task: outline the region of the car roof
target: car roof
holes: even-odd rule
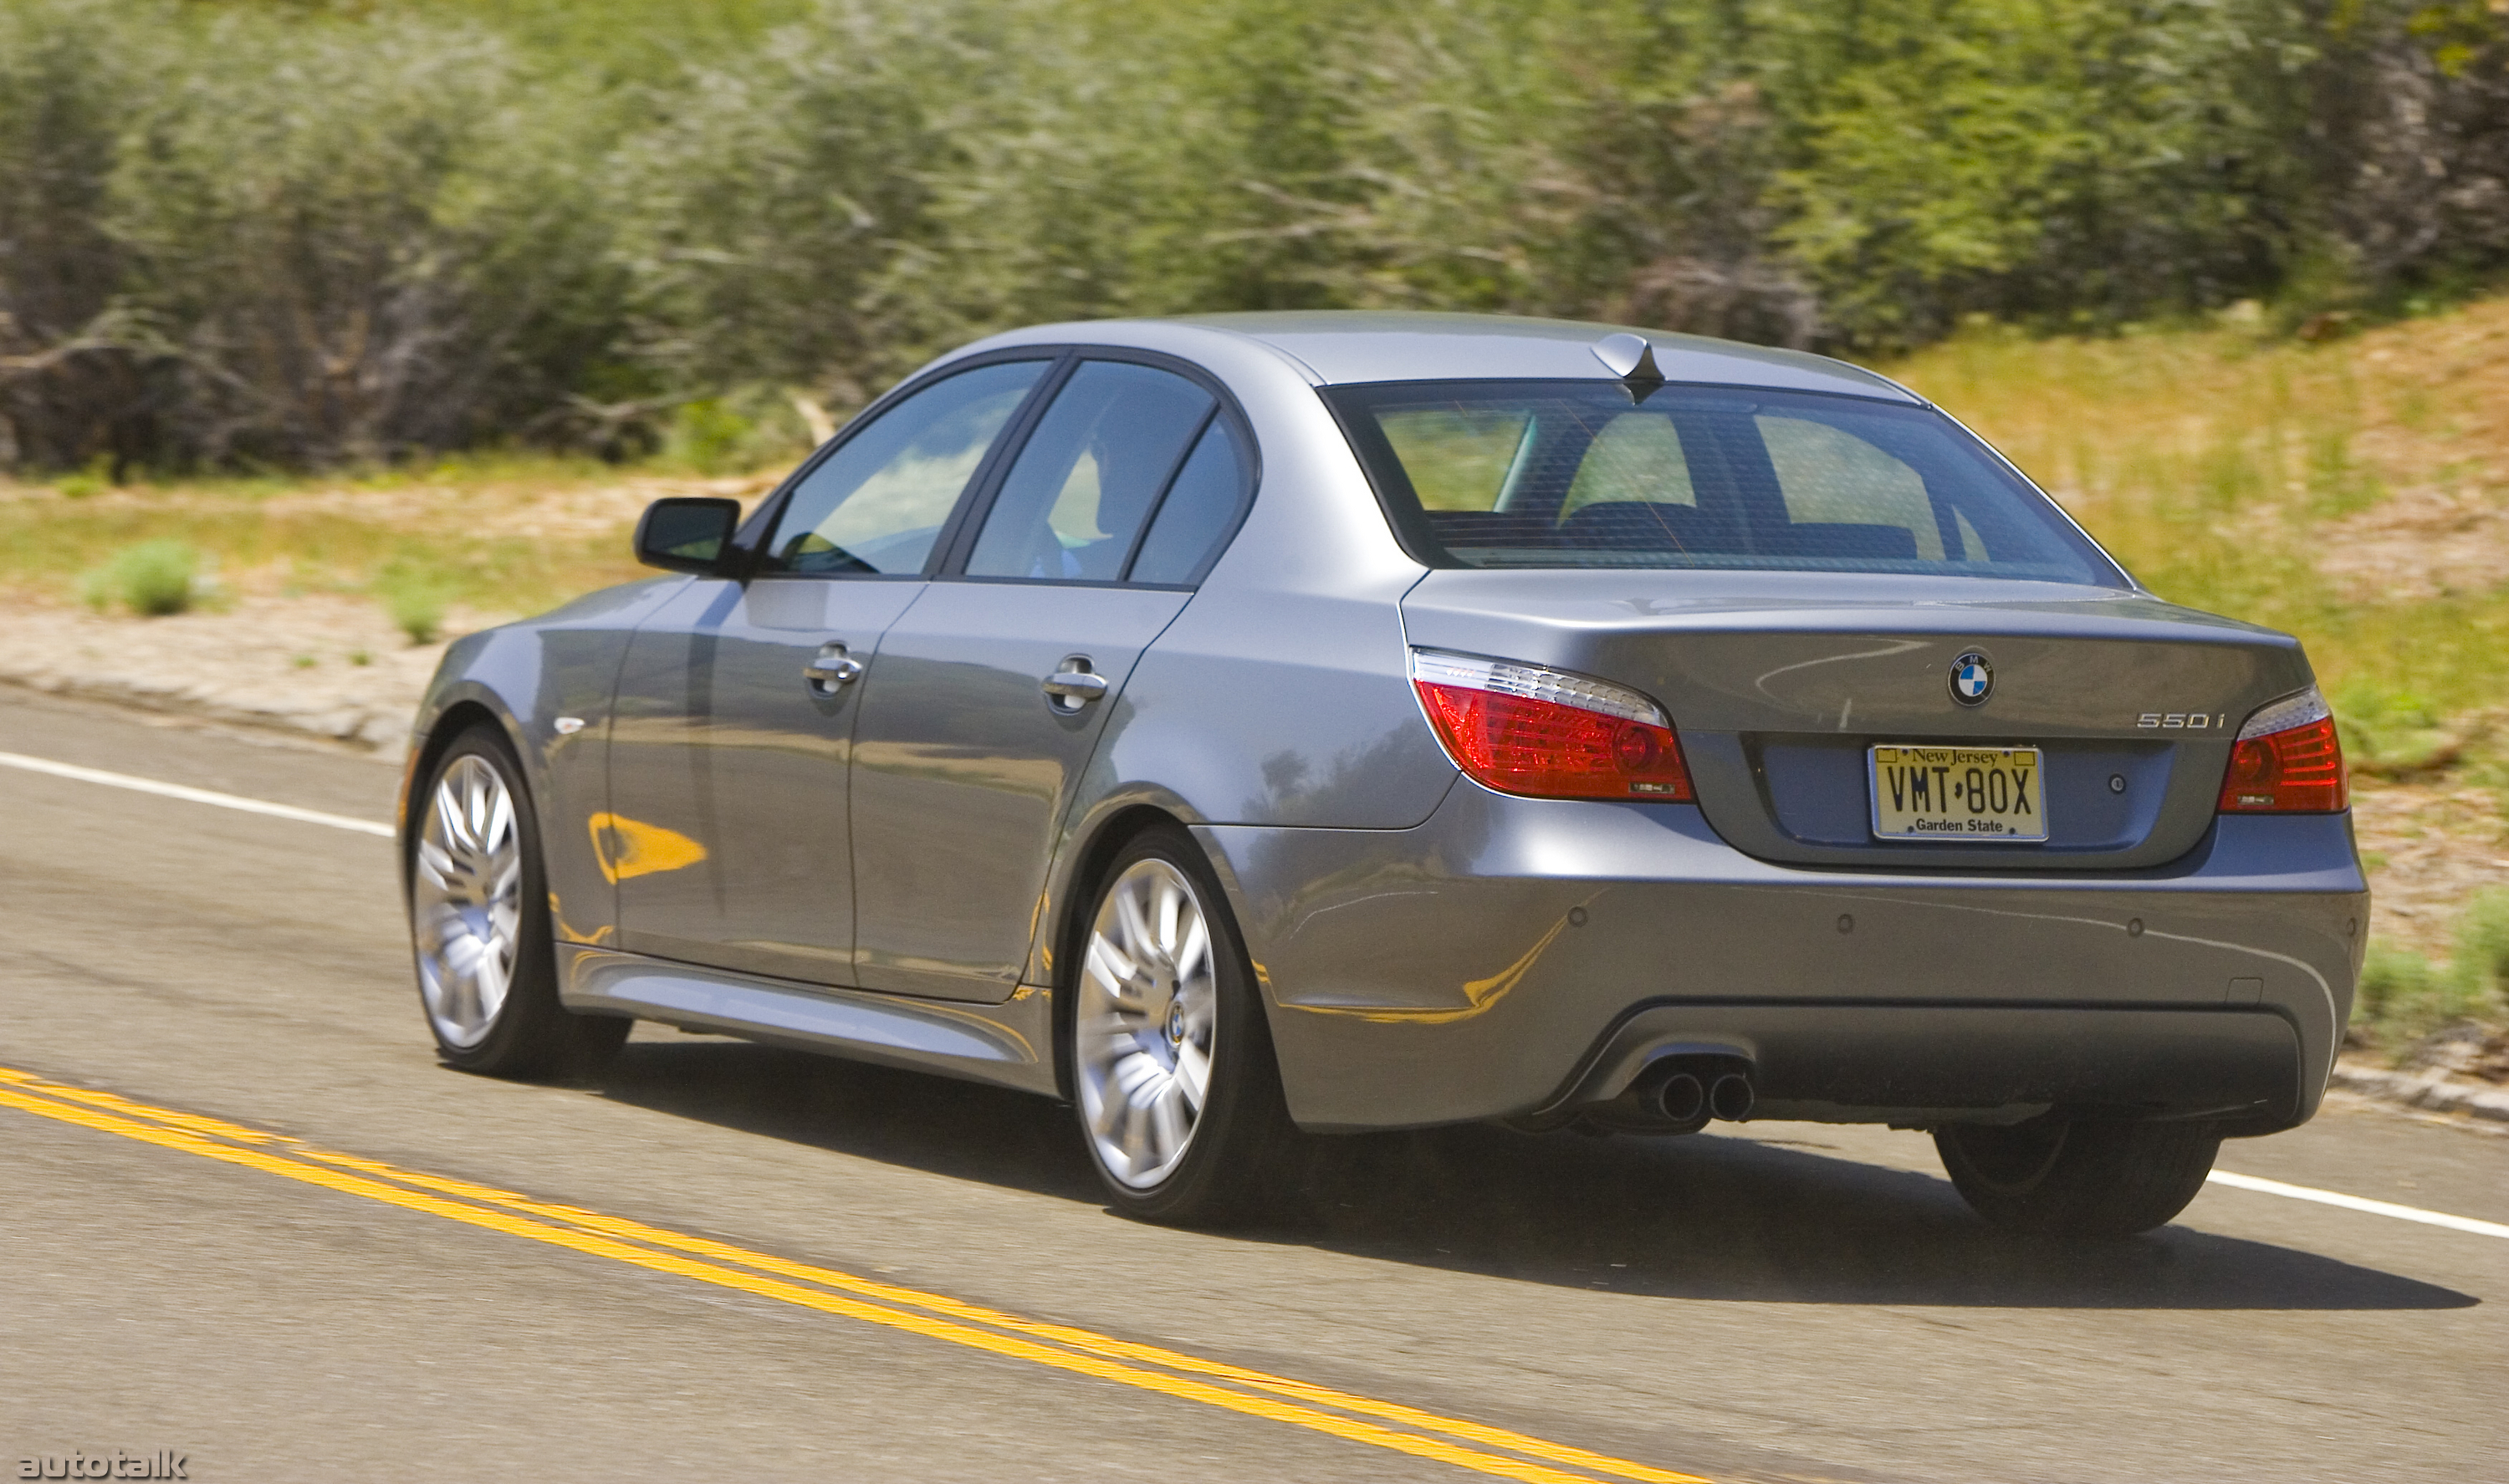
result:
[[[1825,391],[1905,402],[1923,400],[1889,379],[1829,357],[1705,337],[1593,322],[1489,315],[1391,311],[1295,311],[1240,313],[1035,326],[987,340],[961,353],[1021,343],[1158,340],[1175,347],[1179,331],[1200,331],[1258,342],[1294,362],[1316,386],[1432,380],[1616,380],[1592,352],[1597,341],[1616,333],[1636,333],[1652,342],[1659,370],[1668,382]]]

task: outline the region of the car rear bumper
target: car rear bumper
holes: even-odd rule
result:
[[[2225,817],[2179,862],[2124,872],[1967,873],[1948,846],[1944,870],[1874,872],[1791,867],[1755,859],[1726,845],[1692,806],[1520,799],[1461,783],[1426,824],[1404,832],[1205,826],[1264,988],[1292,1113],[1310,1129],[1388,1128],[1556,1113],[1617,1094],[1650,1057],[1688,1049],[1752,1060],[1764,1116],[1913,1122],[2018,1117],[2044,1105],[2228,1119],[2239,1132],[2289,1127],[2314,1114],[2351,1003],[2368,900],[2346,816]]]

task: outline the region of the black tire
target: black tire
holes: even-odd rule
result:
[[[2125,1238],[2161,1226],[2179,1213],[2202,1188],[2222,1141],[2218,1128],[2202,1123],[2068,1120],[2049,1115],[2012,1126],[1948,1125],[1934,1131],[1937,1150],[1955,1186],[1977,1213],[2001,1229],[2037,1236],[2106,1240]]]
[[[597,1073],[615,1056],[633,1024],[625,1018],[579,1016],[566,1011],[559,1000],[542,839],[523,770],[506,737],[493,725],[479,723],[463,732],[435,759],[412,802],[405,876],[422,1010],[442,1060],[462,1070],[507,1079],[576,1080]],[[457,788],[478,782],[483,766],[506,793],[512,844],[519,857],[509,894],[467,870],[445,846],[448,828],[470,838],[467,825],[449,826],[436,816],[450,778]],[[500,932],[510,932],[510,959],[500,1003],[484,1010],[475,976],[453,974],[444,944],[467,935],[471,948]],[[510,923],[468,931],[463,924]]]
[[[1232,913],[1207,858],[1182,828],[1162,824],[1132,838],[1097,877],[1064,980],[1073,1012],[1059,1040],[1083,1143],[1113,1208],[1136,1219],[1172,1225],[1206,1227],[1245,1222],[1270,1214],[1293,1173],[1301,1137],[1288,1115],[1263,1006]],[[1100,925],[1118,887],[1155,873],[1160,866],[1189,884],[1208,936],[1213,1019],[1205,1097],[1174,1167],[1148,1180],[1126,1174],[1116,1135],[1152,1113],[1121,1073],[1160,1074],[1159,1031],[1168,1029],[1170,1076],[1196,1034],[1184,1013],[1187,996],[1181,976],[1168,975],[1169,1004],[1177,1019],[1146,1010],[1129,1031],[1092,1009],[1109,1010],[1112,980],[1095,967]],[[1102,1075],[1092,1081],[1091,1057],[1101,1057]],[[1105,1139],[1092,1118],[1108,1121]],[[1106,1058],[1142,1057],[1127,1064]]]

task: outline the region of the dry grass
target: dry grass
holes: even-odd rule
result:
[[[140,541],[178,539],[202,553],[210,599],[325,594],[368,595],[395,605],[421,590],[441,606],[505,616],[536,612],[589,590],[643,575],[628,553],[627,534],[643,505],[665,494],[715,493],[753,498],[772,477],[708,480],[633,472],[587,462],[499,459],[449,462],[427,469],[381,476],[296,480],[232,479],[129,486],[71,496],[56,486],[0,484],[0,596],[19,607],[71,602],[80,578]]]
[[[2245,325],[2110,338],[2035,341],[1984,326],[1891,368],[1892,373],[1963,417],[2050,490],[2146,582],[2168,598],[2298,632],[2329,688],[2379,709],[2408,698],[2450,718],[2500,703],[2509,670],[2509,299],[2322,345],[2266,340]]]

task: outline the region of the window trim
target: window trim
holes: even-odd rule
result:
[[[926,572],[930,581],[1177,591],[1194,591],[1237,537],[1260,490],[1260,451],[1243,408],[1225,383],[1199,365],[1169,353],[1128,347],[1072,344],[1051,348],[1063,357],[1032,404],[1024,406],[1006,437],[970,485],[971,496],[935,544],[945,558]],[[984,522],[989,517],[1008,474],[1053,400],[1084,360],[1129,362],[1179,375],[1211,394],[1216,403],[1180,449],[1136,534],[1115,579],[980,575],[964,572]],[[1240,451],[1240,487],[1235,510],[1210,552],[1185,583],[1148,583],[1130,580],[1129,574],[1180,471],[1214,422],[1226,417]]]

